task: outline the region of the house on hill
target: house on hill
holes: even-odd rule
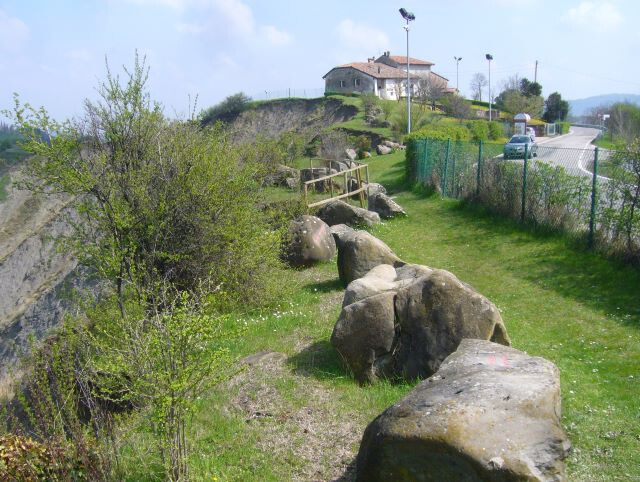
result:
[[[373,93],[382,99],[397,100],[406,96],[407,74],[407,57],[391,55],[388,50],[381,57],[367,59],[367,62],[355,62],[335,67],[323,76],[325,83],[325,93]],[[432,71],[433,62],[417,59],[409,57],[409,72],[412,96],[417,94],[421,83],[428,83],[435,84],[446,93],[454,93],[457,89],[448,87],[448,79]]]

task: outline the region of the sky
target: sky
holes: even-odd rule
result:
[[[470,95],[470,79],[475,72],[489,73],[485,53],[492,53],[491,73],[494,96],[506,78],[516,74],[533,80],[536,59],[544,96],[558,90],[566,100],[610,93],[640,93],[640,28],[640,2],[636,0],[401,0],[328,0],[311,2],[294,0],[0,0],[0,109],[11,108],[13,92],[19,93],[21,100],[45,108],[58,119],[81,115],[84,98],[96,99],[96,88],[105,75],[105,58],[114,72],[133,64],[136,49],[150,67],[150,87],[152,98],[161,102],[167,114],[185,117],[197,95],[197,110],[210,106],[241,90],[254,98],[300,93],[321,95],[324,84],[322,76],[336,65],[377,56],[387,50],[396,55],[406,55],[404,22],[397,9],[404,7],[417,16],[410,29],[410,56],[435,62],[434,71],[449,78],[451,87],[456,85],[456,57],[463,57],[459,64],[459,88],[463,95]]]

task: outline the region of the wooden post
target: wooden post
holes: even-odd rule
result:
[[[308,211],[308,187],[306,183],[304,183],[304,198],[305,208],[306,206]]]
[[[369,180],[369,173],[368,164],[366,164],[365,167],[365,171],[367,187],[367,192],[366,190],[367,196],[366,195],[367,202],[367,209],[369,209],[369,197],[370,193]]]
[[[361,206],[364,210],[364,191],[360,190],[362,187],[362,182],[361,167],[359,166],[356,171],[356,179],[359,191],[359,198]]]
[[[348,185],[347,173],[345,171],[344,174],[344,194],[346,194],[349,192]]]

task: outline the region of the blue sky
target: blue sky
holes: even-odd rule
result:
[[[417,15],[411,30],[411,56],[436,62],[434,69],[455,84],[455,56],[460,56],[460,91],[468,95],[470,77],[476,72],[488,73],[485,52],[493,53],[492,80],[495,94],[504,78],[517,74],[533,79],[535,60],[539,61],[538,79],[546,95],[557,90],[568,100],[606,93],[640,93],[640,28],[640,3],[636,0],[505,0],[391,1],[387,0],[307,2],[300,0],[0,0],[0,109],[10,107],[12,92],[18,92],[23,100],[46,107],[57,118],[80,114],[84,97],[95,98],[94,88],[104,75],[105,54],[114,70],[132,63],[135,49],[148,58],[152,96],[163,103],[168,114],[186,115],[189,96],[199,95],[198,107],[206,107],[239,90],[251,95],[285,90],[323,88],[322,76],[336,64],[362,60],[387,50],[400,55],[405,53],[405,36],[398,8],[403,6]]]

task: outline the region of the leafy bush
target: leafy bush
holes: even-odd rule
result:
[[[471,139],[475,141],[484,141],[488,140],[489,136],[489,127],[487,121],[479,120],[469,121],[466,125],[469,130],[471,135]]]
[[[496,140],[502,138],[504,135],[504,129],[502,123],[496,121],[492,121],[488,123],[489,132],[489,136],[488,134],[490,140]]]
[[[454,141],[467,140],[471,140],[472,135],[469,129],[462,125],[435,123],[431,123],[405,137],[405,142],[416,139],[433,139],[446,140],[450,139]]]
[[[206,125],[213,124],[218,121],[227,122],[234,120],[238,115],[248,109],[250,105],[251,98],[247,96],[244,93],[240,92],[233,95],[229,96],[219,103],[201,112],[200,117],[200,121],[203,126]]]
[[[477,100],[471,100],[471,104],[473,105],[485,107],[488,109],[490,105],[489,102]]]
[[[42,443],[25,436],[13,435],[0,436],[0,479],[7,481],[26,481],[49,480],[57,481],[70,480],[82,480],[87,479],[87,475],[82,466],[81,462],[76,458],[72,447],[65,445],[59,445],[54,442]]]
[[[566,134],[569,132],[570,128],[570,122],[564,121],[560,122],[557,122],[556,124],[557,128],[558,126],[559,134]]]

